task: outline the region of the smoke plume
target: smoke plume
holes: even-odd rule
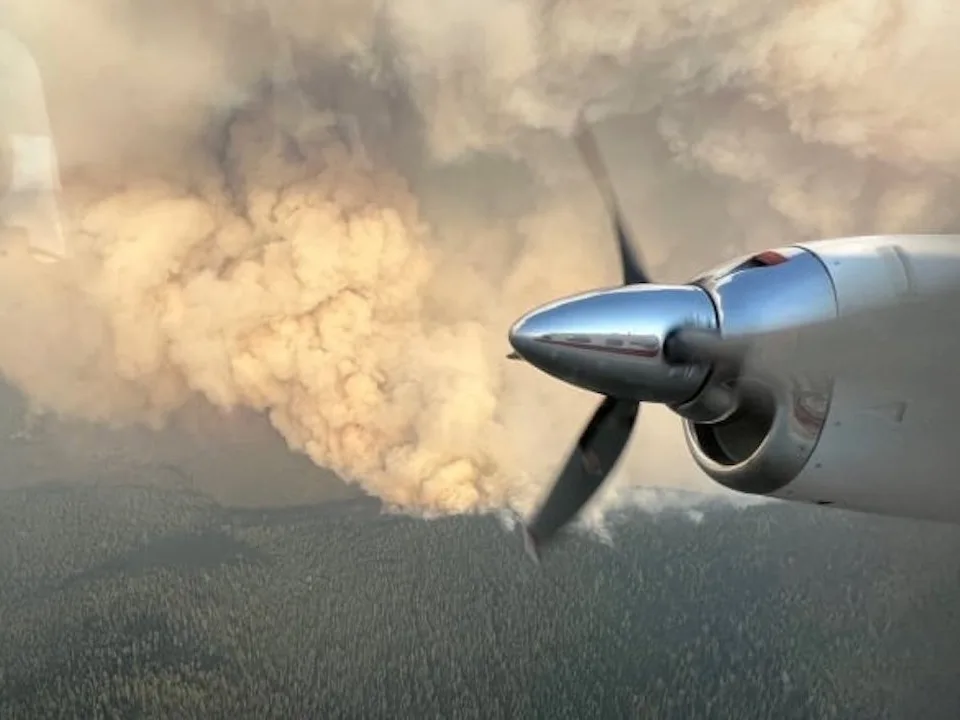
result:
[[[350,0],[168,0],[162,4],[133,0],[13,0],[0,11],[0,20],[30,51],[40,69],[62,177],[61,214],[71,258],[56,265],[38,265],[12,240],[0,261],[0,370],[41,409],[100,422],[162,424],[197,396],[225,411],[241,407],[265,413],[290,446],[395,506],[429,513],[530,507],[592,409],[593,398],[505,360],[507,326],[522,312],[551,297],[618,282],[614,247],[600,201],[568,141],[575,119],[585,108],[596,123],[635,238],[658,278],[677,281],[735,253],[839,234],[947,230],[956,225],[960,90],[950,77],[960,12],[934,2],[876,4],[853,0],[806,3],[585,0],[494,0],[486,3]],[[701,490],[674,423],[652,408],[609,498],[635,483]]]

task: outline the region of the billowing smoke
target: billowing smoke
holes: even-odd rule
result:
[[[291,446],[396,506],[433,513],[530,506],[592,408],[593,398],[505,360],[507,326],[519,314],[550,297],[617,282],[616,258],[602,207],[567,138],[582,110],[596,121],[635,236],[658,277],[674,281],[736,253],[814,237],[854,233],[945,230],[956,224],[960,91],[950,77],[960,13],[935,3],[879,5],[855,0],[781,4],[753,0],[625,2],[621,0],[499,0],[483,3],[411,0],[247,0],[89,1],[12,0],[0,18],[30,50],[42,73],[63,184],[61,209],[70,260],[39,266],[12,240],[0,262],[0,368],[40,409],[108,423],[162,423],[197,395],[221,409],[245,408],[263,412]],[[611,499],[633,482],[701,490],[675,425],[655,408],[644,421]]]

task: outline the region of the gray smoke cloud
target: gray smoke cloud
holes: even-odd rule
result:
[[[960,134],[952,127],[960,92],[949,77],[960,13],[932,2],[882,6],[849,0],[789,5],[750,0],[625,2],[621,0],[497,0],[481,4],[423,0],[261,1],[12,0],[0,13],[0,22],[30,49],[42,76],[63,186],[61,207],[70,260],[39,266],[13,242],[0,260],[0,368],[39,408],[101,422],[162,424],[197,396],[226,411],[240,407],[265,413],[290,446],[395,506],[427,513],[529,508],[538,498],[596,400],[505,359],[507,327],[520,313],[552,297],[617,282],[616,256],[602,205],[568,138],[583,110],[595,121],[634,235],[658,277],[675,281],[737,253],[812,238],[854,233],[949,230],[957,226],[956,181]],[[676,423],[652,407],[605,502],[622,502],[635,484],[698,490],[713,488],[693,471]]]

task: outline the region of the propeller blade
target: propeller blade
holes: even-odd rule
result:
[[[629,439],[639,411],[639,403],[631,400],[623,400],[607,397],[598,408],[583,432],[545,503],[526,529],[525,541],[528,553],[535,557],[539,547],[548,542],[575,517],[608,476],[618,461]]]
[[[601,196],[611,215],[618,244],[623,272],[624,284],[638,284],[650,282],[629,240],[609,176],[604,166],[593,134],[588,125],[582,122],[582,128],[575,139],[578,149],[600,192]]]

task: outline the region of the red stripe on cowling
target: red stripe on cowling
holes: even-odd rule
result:
[[[753,256],[753,260],[765,266],[772,266],[780,264],[788,259],[781,254],[772,250],[767,250]]]

